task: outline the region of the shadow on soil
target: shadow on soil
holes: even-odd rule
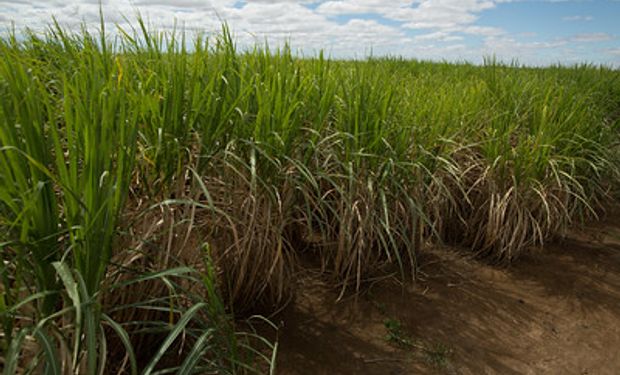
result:
[[[401,285],[394,279],[385,280],[368,287],[362,295],[337,302],[337,291],[329,288],[315,277],[304,277],[297,300],[275,319],[281,321],[278,374],[585,374],[620,374],[620,220],[609,219],[571,234],[566,238],[521,259],[508,268],[498,268],[463,258],[450,249],[436,249],[423,254],[420,280],[414,285]],[[387,320],[397,323],[411,345],[400,346],[388,341]]]

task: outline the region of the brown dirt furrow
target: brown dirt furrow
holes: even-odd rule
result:
[[[401,286],[393,278],[369,284],[364,293],[356,298],[352,296],[336,303],[338,292],[324,285],[317,277],[304,276],[297,299],[276,319],[282,323],[277,374],[564,374],[591,375],[620,374],[620,216],[613,215],[607,219],[571,233],[568,237],[524,257],[508,267],[500,268],[465,259],[454,251],[437,248],[422,255],[420,280],[414,286]],[[400,340],[400,345],[386,338],[390,332]],[[387,328],[390,323],[400,325],[396,331]]]

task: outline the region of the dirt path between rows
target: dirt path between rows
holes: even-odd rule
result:
[[[507,268],[498,268],[457,256],[454,251],[437,249],[422,255],[420,280],[414,286],[402,286],[393,278],[376,282],[360,296],[335,303],[338,292],[326,287],[317,277],[304,277],[297,299],[273,320],[281,322],[277,374],[589,374],[620,374],[620,215],[616,215],[580,230],[540,251],[522,258]]]

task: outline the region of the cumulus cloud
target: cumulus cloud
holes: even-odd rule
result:
[[[570,21],[568,22],[577,21],[592,21],[593,19],[593,17],[588,15],[576,15],[574,16],[567,16],[562,18],[563,21]]]
[[[414,40],[418,41],[422,41],[433,40],[445,42],[462,40],[465,39],[461,36],[453,35],[447,32],[439,31],[431,33],[415,36]]]
[[[545,40],[531,30],[523,30],[513,35],[500,27],[487,25],[481,22],[481,15],[506,3],[524,0],[253,0],[101,0],[101,6],[105,15],[107,29],[113,31],[116,25],[129,29],[138,11],[149,24],[160,30],[168,30],[174,27],[209,32],[219,31],[223,20],[227,21],[241,45],[250,45],[267,41],[273,45],[289,41],[294,49],[308,55],[322,49],[337,57],[361,57],[370,51],[408,57],[442,59],[467,59],[479,62],[484,54],[494,54],[508,58],[518,57],[527,62],[551,61],[550,56],[561,57],[564,49],[613,41],[614,35],[595,31]],[[62,24],[73,29],[83,23],[96,28],[99,22],[99,0],[0,0],[0,31],[9,29],[14,21],[17,29],[28,27],[41,30],[50,23],[52,14]],[[564,16],[565,21],[590,21],[594,16],[584,15]],[[609,58],[617,58],[616,48],[600,49]]]
[[[337,0],[333,1],[327,1],[323,2],[318,6],[317,11],[322,14],[333,15],[345,15],[369,13],[383,14],[390,9],[395,9],[400,10],[408,8],[413,4],[413,1],[403,0],[396,0],[388,2],[380,0]]]
[[[522,62],[527,61],[527,62],[542,63],[546,55],[550,54],[552,51],[556,51],[563,47],[567,46],[569,42],[566,40],[542,41],[521,41],[509,36],[501,36],[499,37],[490,37],[485,40],[483,49],[487,55],[493,54],[504,60],[518,59]]]
[[[586,33],[582,34],[579,34],[575,35],[570,38],[570,41],[577,42],[595,42],[608,41],[613,39],[615,38],[611,35],[606,33]]]
[[[336,0],[321,3],[317,9],[318,13],[329,15],[349,15],[375,13],[386,19],[403,23],[403,27],[414,29],[445,29],[474,23],[478,18],[477,14],[483,11],[495,7],[495,2],[487,0],[418,0],[414,1],[400,0],[391,1],[371,0]]]

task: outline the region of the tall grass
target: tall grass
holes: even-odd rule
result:
[[[184,114],[183,103],[185,91],[162,91],[172,101],[147,102],[149,87],[141,85],[139,65],[123,62],[132,55],[108,41],[102,25],[99,36],[84,30],[80,34],[68,33],[55,24],[43,37],[31,34],[21,43],[15,35],[0,42],[1,72],[0,180],[2,240],[2,304],[4,372],[86,373],[90,374],[129,370],[135,374],[144,361],[143,374],[163,370],[162,361],[172,349],[179,350],[180,337],[194,344],[187,349],[187,357],[171,368],[185,373],[212,371],[237,373],[245,365],[237,347],[244,341],[238,339],[215,284],[216,277],[210,260],[198,276],[189,268],[155,269],[143,266],[137,270],[123,267],[121,274],[140,273],[115,284],[110,266],[114,253],[121,251],[118,233],[124,210],[137,198],[128,196],[134,180],[136,155],[146,148],[138,139],[147,139],[152,125],[163,138],[155,155],[155,168],[143,182],[155,186],[162,181],[172,181],[183,169],[169,169],[185,162],[187,153],[170,152],[185,142]],[[105,304],[108,294],[135,291],[127,287],[138,283],[153,286],[163,283],[166,293],[151,295],[147,300],[141,295],[127,297],[120,306]],[[149,349],[155,354],[147,361],[143,353],[135,353],[133,338],[139,331],[162,338],[162,347]],[[184,55],[173,68],[174,76],[157,76],[160,85],[177,90],[176,77],[183,79]],[[126,322],[113,319],[122,310],[155,312],[155,320],[136,319]],[[187,282],[202,285],[205,296],[183,291]],[[108,355],[117,355],[121,365],[113,370],[109,368]],[[120,346],[109,350],[111,335],[118,338]],[[166,310],[169,318],[160,323],[157,316]],[[209,254],[202,254],[202,260],[211,259]],[[145,312],[141,318],[154,316]]]
[[[103,371],[109,343],[120,341],[126,369],[239,372],[247,371],[250,360],[229,316],[260,305],[275,309],[295,290],[295,273],[300,267],[317,266],[343,288],[360,288],[365,279],[379,272],[397,272],[403,277],[415,276],[419,249],[435,240],[457,243],[492,261],[508,261],[566,231],[570,225],[599,214],[618,187],[618,133],[620,101],[620,72],[596,66],[529,68],[489,61],[482,66],[374,58],[363,61],[333,61],[320,54],[314,58],[295,58],[288,47],[239,49],[226,25],[219,36],[188,39],[183,31],[156,32],[139,19],[136,29],[117,31],[115,39],[105,33],[69,32],[54,24],[44,36],[25,32],[25,40],[13,35],[0,41],[0,225],[2,229],[2,313],[7,369],[24,365],[15,359],[27,352],[49,370]],[[138,342],[151,349],[164,338],[154,357],[133,351]],[[175,359],[167,354],[173,348],[186,355]],[[59,351],[67,361],[53,362]]]

